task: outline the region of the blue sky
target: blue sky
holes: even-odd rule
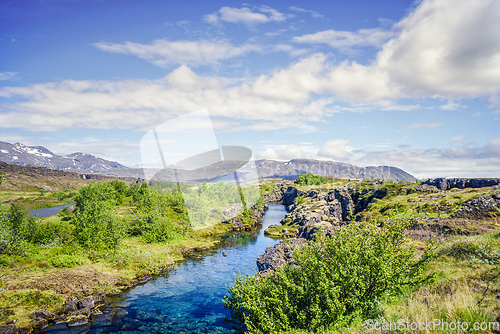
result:
[[[55,153],[67,154],[79,151],[93,154],[134,167],[141,164],[140,139],[153,127],[182,115],[205,108],[209,111],[219,145],[238,145],[250,147],[255,158],[289,159],[302,157],[340,161],[360,165],[390,165],[399,167],[418,177],[500,177],[500,3],[496,1],[378,1],[326,2],[270,1],[262,3],[246,3],[226,1],[39,1],[2,1],[0,7],[0,141],[44,146]]]

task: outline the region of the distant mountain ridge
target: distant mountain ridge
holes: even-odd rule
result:
[[[96,172],[113,169],[127,169],[129,168],[116,162],[103,159],[90,154],[80,153],[75,153],[63,156],[55,154],[44,147],[40,146],[27,146],[21,143],[12,144],[0,141],[0,161],[13,164],[37,166],[53,169],[81,172]]]
[[[282,161],[266,160],[262,159],[254,162],[254,164],[247,164],[240,168],[242,164],[240,161],[227,161],[215,163],[195,170],[183,170],[168,168],[161,170],[151,179],[154,181],[171,181],[176,179],[183,182],[210,182],[220,180],[233,181],[234,177],[231,173],[225,174],[229,170],[237,170],[239,180],[244,182],[255,180],[255,169],[259,178],[282,178],[288,180],[295,180],[297,176],[303,173],[312,173],[318,175],[357,179],[355,178],[365,179],[364,178],[400,181],[416,181],[415,177],[397,167],[385,166],[378,166],[360,167],[344,163],[331,161],[322,161],[311,159],[295,159],[288,161]]]
[[[219,180],[234,180],[231,172],[226,175],[220,172],[226,170],[237,170],[239,179],[244,182],[254,180],[256,171],[259,178],[280,178],[292,180],[302,173],[312,173],[318,175],[351,178],[391,179],[395,181],[416,181],[415,177],[397,167],[385,166],[376,166],[360,167],[340,162],[309,159],[295,159],[288,161],[263,160],[254,161],[254,164],[242,164],[242,162],[230,161],[219,162],[196,170],[176,170],[168,168],[155,171],[156,175],[152,180],[174,180],[176,174],[178,180],[184,182],[209,182]],[[89,154],[81,153],[75,153],[63,156],[55,154],[42,146],[26,146],[20,143],[12,144],[0,141],[0,161],[12,164],[36,166],[81,173],[88,173],[119,177],[129,177],[144,178],[143,169],[130,168],[113,161],[106,160]]]

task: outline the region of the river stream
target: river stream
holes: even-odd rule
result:
[[[64,325],[58,325],[49,329],[50,332],[59,333],[191,333],[232,333],[231,326],[223,319],[231,314],[223,306],[222,298],[228,293],[227,285],[233,284],[236,273],[255,275],[257,257],[265,252],[266,247],[274,245],[277,241],[264,236],[264,231],[270,224],[279,224],[286,213],[284,205],[269,205],[269,209],[265,214],[262,228],[253,231],[237,233],[223,238],[219,249],[201,253],[201,258],[181,262],[172,272],[130,290],[117,297],[108,297],[105,314],[97,316],[92,323],[82,327],[68,328]]]

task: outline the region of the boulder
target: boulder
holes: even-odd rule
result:
[[[89,308],[81,308],[83,309],[79,309],[70,313],[70,316],[75,317],[73,316],[78,316],[82,315],[86,317],[89,317],[91,312]]]
[[[289,206],[289,205],[293,205],[295,203],[295,199],[300,195],[303,193],[296,188],[291,186],[289,186],[286,190],[283,195],[283,199],[282,200],[283,204]]]
[[[50,320],[56,317],[56,315],[46,309],[41,309],[31,313],[30,317],[40,319],[45,319]]]
[[[15,324],[11,324],[7,325],[1,325],[0,328],[0,334],[17,334],[18,332],[18,330]]]
[[[35,328],[42,330],[48,327],[48,321],[45,319],[37,319],[35,323]]]
[[[442,190],[448,190],[452,188],[457,188],[461,189],[468,188],[481,188],[494,186],[500,184],[500,179],[496,178],[491,178],[489,179],[485,178],[481,179],[461,178],[452,178],[448,179],[444,178],[438,178],[426,180],[423,184],[434,186]]]
[[[281,241],[276,245],[267,247],[264,254],[260,255],[257,259],[257,266],[259,273],[265,275],[275,270],[283,265],[287,263],[294,264],[292,255],[294,250],[298,247],[300,247],[306,243],[306,240],[302,238],[293,238],[286,241],[287,242]]]
[[[77,302],[77,305],[78,309],[82,309],[85,308],[89,309],[94,308],[95,305],[94,296],[88,296]]]
[[[307,225],[299,227],[298,232],[298,237],[303,238],[307,240],[314,240],[316,234],[321,230],[323,235],[330,236],[341,227],[338,225],[333,225],[329,222],[325,221],[320,221],[322,222]]]
[[[88,319],[86,316],[82,315],[76,315],[78,316],[70,317],[68,318],[67,322],[67,326],[70,327],[74,327],[84,325],[88,323]]]
[[[94,299],[94,303],[96,306],[99,305],[104,304],[106,300],[106,294],[103,292],[99,292],[95,291],[92,295]],[[152,277],[151,275],[147,275],[140,279],[139,278],[139,282],[142,283],[141,280],[147,278],[148,278],[145,282],[149,281]]]
[[[493,197],[481,195],[466,202],[463,207],[458,210],[452,214],[452,217],[457,218],[461,218],[476,219],[492,217],[496,216],[500,214],[498,210],[500,207],[500,200]]]
[[[17,334],[27,334],[32,333],[33,329],[33,328],[29,326],[25,326],[25,327],[18,328],[17,330]]]

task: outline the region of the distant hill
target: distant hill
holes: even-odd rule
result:
[[[384,166],[378,166],[360,167],[344,163],[329,161],[322,161],[311,159],[296,159],[288,161],[260,160],[255,161],[254,165],[248,164],[241,167],[241,162],[230,161],[220,162],[201,168],[194,170],[176,170],[167,168],[160,171],[154,176],[152,180],[175,180],[175,173],[179,181],[190,182],[190,181],[207,182],[219,180],[234,180],[232,173],[228,173],[228,171],[238,170],[238,177],[242,182],[255,180],[255,170],[259,178],[282,178],[288,180],[293,180],[299,175],[303,173],[311,173],[324,176],[330,176],[346,178],[361,178],[378,179],[400,181],[414,181],[417,179],[410,174],[396,167]]]
[[[323,161],[311,159],[294,159],[287,162],[283,162],[270,160],[258,160],[255,164],[259,174],[263,178],[280,177],[284,179],[294,179],[299,175],[303,173],[311,173],[324,176],[330,176],[346,178],[376,179],[378,178],[386,180],[403,181],[416,181],[415,177],[399,168],[388,166],[375,166],[361,167],[344,163],[332,161]],[[245,172],[245,167],[242,171]]]
[[[116,162],[103,159],[89,154],[81,153],[75,153],[63,156],[54,154],[43,146],[26,146],[20,143],[12,144],[0,141],[0,161],[13,164],[22,165],[27,165],[62,170],[78,172],[89,173],[114,169],[127,169],[129,168]]]
[[[311,159],[294,159],[289,161],[259,160],[255,161],[253,166],[240,161],[227,161],[215,163],[205,167],[194,170],[184,170],[164,169],[155,171],[155,180],[174,180],[177,173],[177,180],[185,182],[198,182],[222,180],[234,180],[231,172],[238,169],[238,176],[241,181],[255,180],[255,171],[259,178],[280,178],[292,180],[302,173],[313,173],[318,175],[351,178],[391,179],[395,181],[416,181],[414,176],[396,167],[386,166],[378,166],[360,167],[344,163],[331,161],[323,161]],[[142,169],[129,168],[116,162],[107,160],[86,153],[75,153],[63,156],[55,154],[41,146],[26,146],[20,143],[12,144],[0,141],[0,161],[18,165],[27,165],[74,172],[85,174],[98,174],[116,177],[126,177],[145,178]]]

